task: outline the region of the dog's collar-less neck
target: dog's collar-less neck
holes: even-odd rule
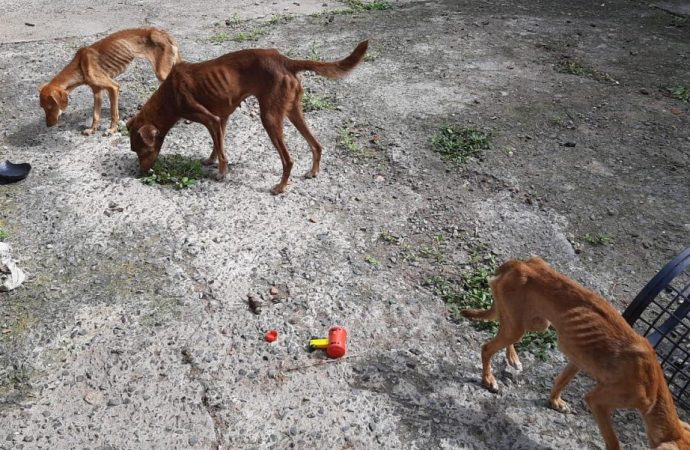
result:
[[[166,96],[162,95],[162,90],[165,88],[163,83],[143,107],[141,113],[149,113],[144,116],[149,118],[154,126],[159,130],[160,136],[162,138],[167,134],[172,127],[176,124],[180,117],[172,112],[171,109],[166,107],[165,102]]]

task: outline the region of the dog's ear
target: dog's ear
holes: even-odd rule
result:
[[[139,129],[138,132],[145,144],[150,147],[153,147],[155,143],[155,140],[159,133],[159,130],[152,125],[146,124]]]
[[[63,110],[67,108],[68,102],[68,96],[66,91],[62,90],[58,90],[51,93],[52,98],[61,110]]]
[[[133,116],[129,118],[126,123],[126,127],[129,131],[131,128],[131,126],[133,122],[134,118],[134,116]]]
[[[49,83],[47,82],[42,84],[38,87],[38,92],[41,93],[44,87],[48,85]]]

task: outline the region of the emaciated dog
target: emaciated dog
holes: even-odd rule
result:
[[[490,359],[498,351],[506,347],[506,359],[513,367],[520,368],[520,362],[513,346],[528,331],[545,331],[550,324],[556,330],[560,349],[568,358],[569,363],[555,380],[549,402],[551,407],[564,413],[570,409],[561,398],[560,393],[580,370],[594,378],[598,384],[584,396],[598,424],[608,450],[621,449],[609,416],[612,410],[620,408],[637,408],[642,414],[651,448],[659,450],[690,450],[690,433],[687,425],[679,420],[665,377],[654,350],[647,340],[636,333],[615,309],[599,295],[554,270],[541,259],[535,257],[526,261],[510,260],[500,267],[490,282],[494,300],[491,308],[487,310],[464,309],[461,314],[469,319],[499,320],[500,326],[497,336],[482,346],[483,385],[494,392],[499,389],[491,370]]]
[[[119,85],[113,79],[124,71],[134,58],[144,58],[150,61],[159,80],[163,81],[168,75],[174,64],[181,61],[178,49],[172,38],[167,32],[154,28],[140,28],[123,30],[110,35],[87,47],[80,48],[71,62],[50,81],[39,88],[41,107],[45,110],[47,127],[51,127],[57,124],[59,117],[67,108],[69,92],[80,85],[87,84],[93,91],[94,101],[92,126],[82,132],[87,135],[91,135],[97,130],[100,120],[102,99],[101,92],[105,89],[109,94],[111,113],[111,123],[105,134],[111,134],[117,130],[119,118],[118,103]]]
[[[166,135],[180,118],[200,123],[208,129],[213,141],[213,151],[203,164],[212,165],[217,158],[219,166],[217,180],[222,180],[228,171],[224,147],[225,128],[229,117],[242,101],[252,94],[258,99],[262,124],[280,155],[283,170],[280,182],[270,190],[274,194],[282,193],[286,188],[293,163],[283,139],[283,122],[286,116],[308,142],[312,151],[312,167],[304,177],[316,177],[319,171],[322,147],[312,134],[303,117],[301,101],[303,91],[297,73],[308,70],[329,78],[342,78],[359,63],[367,50],[368,42],[364,40],[347,58],[332,62],[290,59],[274,49],[250,49],[229,53],[216,59],[194,64],[184,63],[175,65],[169,76],[127,125],[130,134],[131,150],[137,153],[140,170],[144,174],[154,165]]]

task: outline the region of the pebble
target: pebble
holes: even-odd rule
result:
[[[96,391],[89,391],[84,395],[83,400],[89,404],[94,405],[100,402],[100,394]]]
[[[196,436],[191,436],[188,441],[189,445],[192,446],[196,446],[199,442],[199,438]]]

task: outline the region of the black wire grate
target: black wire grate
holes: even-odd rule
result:
[[[659,271],[637,296],[624,312],[623,317],[639,332],[646,337],[655,349],[664,372],[670,389],[678,405],[690,411],[690,318],[688,314],[690,310],[690,248],[687,248]]]

